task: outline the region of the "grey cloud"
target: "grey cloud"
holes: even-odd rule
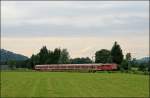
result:
[[[108,4],[104,2],[104,3],[97,2],[89,3],[79,2],[76,7],[75,5],[71,3],[68,5],[64,2],[57,5],[57,4],[53,6],[48,6],[48,4],[43,4],[35,5],[34,1],[32,4],[27,5],[28,3],[22,4],[24,3],[18,3],[17,2],[13,5],[12,6],[10,2],[11,7],[9,8],[14,8],[13,10],[9,9],[6,11],[15,11],[13,18],[11,18],[11,15],[6,17],[2,14],[3,18],[2,23],[2,36],[8,37],[24,36],[28,37],[45,36],[95,36],[122,36],[127,35],[131,36],[131,33],[138,34],[141,32],[145,34],[144,32],[148,32],[149,27],[148,14],[148,4],[144,3],[140,4],[141,3],[134,4],[135,2],[130,3],[125,3],[125,2],[117,4],[111,2]],[[2,10],[3,13],[6,10]],[[91,17],[92,18],[87,18],[87,17]]]

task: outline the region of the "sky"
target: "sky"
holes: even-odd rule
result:
[[[1,47],[8,50],[21,54],[25,55],[29,57],[33,54],[38,53],[40,48],[45,45],[46,45],[49,50],[52,50],[57,47],[60,48],[67,48],[70,54],[70,58],[81,57],[88,57],[92,58],[97,50],[104,49],[112,50],[111,49],[116,40],[120,45],[124,54],[130,52],[134,58],[141,58],[149,55],[149,1],[1,1]]]

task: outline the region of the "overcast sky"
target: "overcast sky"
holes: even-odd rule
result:
[[[57,47],[63,48],[67,48],[70,53],[70,57],[84,57],[89,56],[90,58],[94,55],[95,51],[105,48],[110,50],[115,40],[120,44],[122,49],[124,53],[131,52],[134,57],[139,58],[144,57],[149,55],[149,10],[149,1],[106,1],[60,1],[20,1],[22,2],[16,1],[2,1],[1,8],[1,28],[2,48],[10,50],[19,53],[23,54],[29,57],[34,53],[37,53],[42,46],[45,45],[51,50]]]

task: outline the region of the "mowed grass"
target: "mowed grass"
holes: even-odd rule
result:
[[[1,97],[148,97],[149,95],[149,76],[144,75],[140,75],[121,73],[87,73],[57,72],[1,72]]]

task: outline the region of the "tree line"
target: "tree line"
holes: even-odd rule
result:
[[[143,64],[138,64],[134,58],[132,60],[131,53],[127,53],[124,57],[122,50],[120,46],[117,42],[114,42],[114,43],[111,49],[110,50],[106,49],[102,49],[95,52],[95,61],[92,60],[88,57],[74,58],[70,58],[69,52],[65,49],[56,48],[53,50],[48,50],[46,46],[44,46],[41,48],[39,53],[35,54],[32,55],[28,60],[24,61],[8,61],[7,64],[12,66],[11,67],[13,68],[14,66],[20,68],[18,67],[25,68],[30,68],[30,69],[34,68],[35,65],[42,64],[76,64],[93,63],[115,63],[119,65],[118,70],[131,70],[132,66],[133,67],[139,68],[138,69],[143,71],[148,70],[150,69],[149,67],[149,63]]]

